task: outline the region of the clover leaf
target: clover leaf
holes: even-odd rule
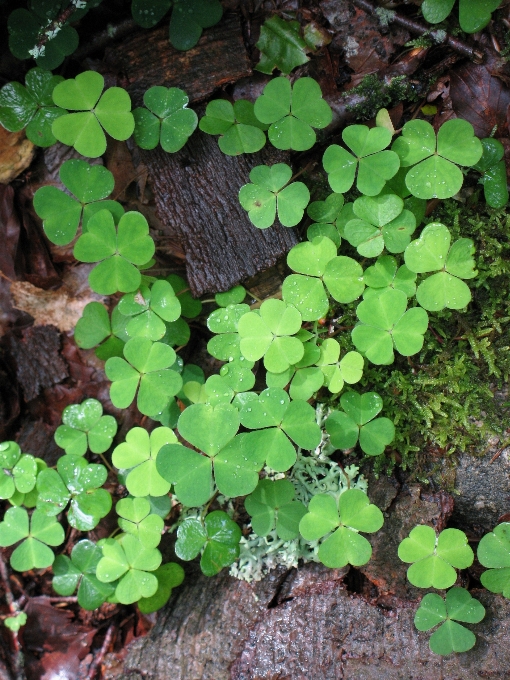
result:
[[[270,374],[269,380],[266,374],[266,380],[268,386],[281,387],[285,387],[291,377],[289,392],[291,399],[303,400],[306,401],[323,386],[325,377],[320,368],[314,365],[320,358],[320,350],[313,339],[303,344],[304,350],[304,354],[301,360],[295,364],[292,368],[288,369],[289,373],[287,378],[287,371],[282,374]],[[291,373],[295,368],[295,372],[293,378]]]
[[[336,245],[327,236],[317,236],[310,241],[299,243],[290,250],[287,259],[287,263],[292,270],[298,273],[286,277],[282,287],[282,295],[285,302],[294,306],[300,313],[304,321],[314,321],[326,316],[329,308],[329,302],[325,287],[335,300],[343,303],[352,302],[361,295],[365,287],[363,280],[363,271],[361,265],[350,257],[336,255],[337,249]]]
[[[508,202],[509,196],[507,184],[506,165],[503,159],[504,153],[504,148],[501,142],[492,138],[481,139],[483,150],[482,156],[478,162],[473,167],[483,174],[479,181],[484,186],[484,194],[487,204],[494,208],[500,208],[505,206]]]
[[[34,209],[43,222],[44,231],[49,240],[57,245],[65,245],[70,243],[75,237],[81,221],[84,233],[90,218],[100,210],[106,209],[112,213],[117,224],[124,212],[123,206],[112,200],[105,200],[112,192],[114,188],[114,179],[112,173],[104,167],[99,165],[90,165],[81,159],[71,159],[62,164],[59,171],[60,179],[65,187],[73,196],[53,186],[45,186],[38,189],[34,196]]]
[[[324,383],[332,394],[337,394],[344,388],[344,383],[353,384],[360,381],[363,374],[364,362],[363,357],[357,352],[353,351],[347,352],[340,361],[340,344],[333,338],[326,338],[320,346],[320,356],[316,363],[320,369],[324,376]]]
[[[153,283],[151,287],[142,285],[137,293],[130,293],[121,298],[118,307],[120,313],[130,318],[125,327],[127,334],[131,337],[146,337],[153,341],[160,340],[166,333],[166,322],[172,322],[177,320],[181,313],[181,304],[172,287],[167,281],[159,280]]]
[[[240,409],[239,414],[241,424],[248,429],[257,431],[249,433],[246,437],[247,447],[255,447],[264,457],[268,466],[278,472],[283,472],[289,469],[296,461],[296,452],[291,440],[301,448],[308,450],[314,449],[319,445],[321,437],[320,429],[316,422],[314,408],[304,401],[296,400],[291,402],[288,395],[282,388],[269,388],[261,392],[258,396],[254,393],[247,393]]]
[[[107,470],[103,465],[88,463],[81,455],[71,455],[67,454],[59,459],[57,463],[57,469],[45,469],[38,474],[37,481],[37,510],[49,516],[55,516],[65,509],[70,500],[70,505],[67,515],[67,520],[71,526],[82,531],[87,531],[96,527],[100,520],[108,514],[112,505],[112,500],[109,492],[104,489],[100,488],[105,482],[107,477]]]
[[[401,355],[410,356],[419,352],[423,345],[425,333],[428,327],[428,315],[424,309],[417,307],[406,310],[408,301],[405,293],[400,290],[388,288],[376,296],[369,296],[358,305],[356,312],[360,323],[354,327],[351,333],[352,340],[357,350],[373,363],[377,365],[388,365],[394,361],[394,347]]]
[[[250,307],[246,304],[230,304],[225,307],[213,311],[209,316],[207,320],[208,329],[217,335],[209,340],[207,347],[209,353],[214,357],[223,361],[232,361],[241,358],[240,340],[237,330],[239,319],[250,311]]]
[[[491,21],[491,13],[501,4],[500,0],[459,0],[459,21],[461,29],[468,33],[475,33],[483,29]],[[454,5],[454,0],[424,0],[421,8],[424,18],[430,23],[434,24],[442,22],[450,13]]]
[[[472,125],[463,119],[450,119],[441,126],[436,137],[433,127],[428,122],[421,120],[412,120],[404,125],[401,136],[394,141],[392,149],[399,155],[401,167],[415,166],[408,171],[405,181],[408,188],[414,196],[423,199],[437,198],[444,199],[455,195],[461,188],[464,176],[458,166],[474,166],[482,157],[482,146],[480,140],[475,137]]]
[[[460,279],[471,279],[477,275],[473,256],[474,250],[473,240],[464,238],[459,239],[451,245],[451,234],[447,227],[439,223],[430,223],[423,230],[419,239],[414,240],[406,249],[404,257],[406,265],[412,272],[419,273],[437,272],[420,283],[416,292],[416,298],[422,307],[430,311],[438,311],[446,307],[452,309],[460,309],[466,306],[471,300],[471,293],[469,287]]]
[[[134,427],[127,433],[125,442],[115,448],[112,455],[112,462],[115,467],[129,470],[125,483],[127,489],[132,496],[139,497],[152,496],[156,497],[166,495],[170,489],[170,484],[162,478],[158,471],[157,462],[159,453],[164,445],[177,443],[177,439],[172,430],[166,427],[158,427],[149,434],[144,428]]]
[[[386,128],[381,127],[369,128],[363,125],[353,125],[345,128],[342,133],[343,142],[352,150],[353,154],[336,144],[329,146],[326,150],[323,157],[323,166],[328,175],[328,181],[334,192],[343,193],[349,190],[353,185],[358,169],[357,182],[357,187],[360,192],[368,196],[375,196],[380,192],[386,181],[392,178],[397,172],[400,166],[400,159],[394,151],[385,150],[390,143],[392,136],[390,131]]]
[[[131,10],[134,21],[143,28],[152,28],[160,21],[170,8],[172,3],[171,0],[132,0],[131,6]]]
[[[307,44],[300,34],[300,25],[298,21],[285,21],[277,15],[273,15],[265,21],[260,30],[260,37],[256,45],[261,54],[260,60],[255,69],[270,75],[276,67],[284,74],[288,74],[296,67],[310,61],[306,54]]]
[[[76,543],[72,550],[70,558],[65,555],[58,555],[52,567],[54,576],[52,583],[54,590],[61,596],[71,596],[78,589],[77,595],[79,604],[82,608],[90,611],[99,607],[114,593],[115,589],[110,583],[103,583],[96,578],[96,568],[102,556],[102,549],[91,541],[86,539]]]
[[[254,492],[245,498],[245,507],[251,518],[252,529],[258,536],[266,536],[275,528],[279,538],[287,542],[299,536],[299,522],[307,511],[305,506],[299,501],[294,500],[295,494],[295,489],[292,483],[286,479],[281,479],[274,481],[267,479],[261,479]]]
[[[476,642],[476,637],[472,632],[456,622],[479,623],[485,617],[485,609],[481,603],[472,597],[465,588],[455,587],[449,590],[444,599],[435,593],[430,593],[424,596],[414,618],[415,627],[420,631],[427,631],[440,624],[429,640],[429,647],[433,653],[445,656],[453,652],[464,652],[472,648]]]
[[[22,541],[11,554],[10,563],[13,569],[20,572],[27,571],[35,568],[40,569],[47,568],[54,562],[55,556],[52,550],[47,546],[56,546],[62,544],[65,536],[63,528],[54,517],[49,517],[38,510],[33,511],[30,521],[26,509],[19,507],[11,507],[5,513],[4,518],[0,525],[0,547],[7,547]]]
[[[457,576],[455,569],[465,569],[473,564],[474,554],[468,543],[465,533],[457,529],[445,529],[437,536],[435,530],[431,527],[422,525],[414,528],[410,533],[400,544],[398,550],[399,559],[412,565],[407,569],[407,576],[410,582],[417,587],[426,588],[433,587],[439,589],[447,589],[455,583]]]
[[[145,107],[136,108],[133,112],[134,122],[134,139],[137,145],[144,149],[153,149],[160,143],[162,148],[169,153],[174,153],[183,147],[197,126],[198,118],[195,112],[187,107],[190,98],[184,91],[176,87],[168,88],[161,86],[153,86],[146,91],[143,99]]]
[[[137,401],[137,406],[141,413],[150,416],[159,414],[168,403],[170,398],[176,395],[182,387],[182,378],[176,371],[169,368],[175,363],[176,357],[175,351],[167,345],[160,342],[152,342],[146,337],[136,337],[129,340],[124,347],[123,351],[125,359],[118,357],[109,358],[105,365],[105,371],[108,378],[112,383],[110,390],[110,397],[114,405],[118,408],[127,408],[133,401],[138,390]]]
[[[148,614],[156,611],[165,605],[172,593],[173,588],[178,586],[184,581],[184,571],[181,566],[176,563],[167,563],[159,567],[153,572],[158,580],[158,588],[155,594],[150,597],[142,597],[138,602],[138,607],[143,614]]]
[[[198,519],[192,518],[184,520],[178,529],[175,549],[177,556],[186,561],[192,560],[201,552],[200,566],[203,573],[208,576],[214,576],[223,568],[233,563],[239,555],[239,542],[242,534],[238,525],[223,511],[215,511],[208,514],[203,522]]]
[[[352,246],[356,247],[359,254],[365,257],[378,257],[384,248],[392,253],[402,253],[410,242],[410,238],[416,227],[416,220],[412,212],[405,209],[403,200],[395,194],[385,194],[374,197],[368,196],[362,196],[354,201],[353,210],[356,218],[346,223],[343,234]]]
[[[42,147],[50,146],[57,141],[51,131],[51,125],[55,119],[67,112],[53,104],[52,93],[55,86],[64,79],[60,76],[55,76],[49,71],[37,67],[29,70],[25,77],[25,86],[17,82],[9,82],[0,89],[0,124],[10,132],[16,132],[26,128],[26,136],[33,143]]]
[[[222,16],[223,11],[221,3],[217,0],[174,0],[174,3],[169,28],[169,39],[171,43],[176,49],[185,51],[191,49],[196,45],[202,34],[203,29],[210,27],[218,23]]]
[[[140,497],[126,498],[119,500],[116,506],[116,511],[119,516],[118,522],[121,529],[126,533],[133,534],[146,548],[154,548],[159,545],[164,527],[164,521],[158,514],[151,514],[151,507],[149,502],[146,498]]]
[[[56,119],[52,125],[52,132],[56,139],[76,149],[80,154],[93,158],[103,155],[106,149],[106,132],[115,139],[122,141],[128,139],[134,131],[134,118],[131,112],[131,101],[127,92],[119,87],[111,87],[104,91],[104,77],[95,71],[86,71],[81,73],[74,79],[68,79],[58,84],[53,91],[53,100],[56,105],[69,111],[76,111],[76,113],[68,113]]]
[[[26,494],[30,492],[34,489],[36,483],[37,469],[37,463],[35,458],[29,454],[22,454],[20,447],[16,442],[10,441],[0,443],[0,499],[11,499],[16,493],[21,494]]]
[[[243,303],[247,293],[246,289],[241,285],[237,285],[227,291],[215,294],[215,301],[219,307],[227,307],[232,304],[239,304]]]
[[[198,299],[192,297],[188,283],[181,277],[175,274],[171,274],[164,279],[169,282],[173,289],[181,304],[181,311],[183,316],[190,319],[197,317],[202,312],[202,302]]]
[[[307,238],[311,241],[318,236],[325,236],[334,242],[338,249],[340,245],[341,239],[338,229],[337,222],[344,204],[344,199],[342,194],[332,193],[323,201],[317,201],[310,203],[307,209],[307,214],[315,222],[307,228]]]
[[[410,271],[406,265],[398,266],[396,259],[388,255],[383,255],[378,258],[374,264],[366,269],[363,276],[364,282],[367,286],[364,292],[364,298],[366,299],[373,295],[378,295],[389,288],[404,292],[408,298],[414,297],[416,290],[416,273]]]
[[[352,488],[345,491],[341,494],[338,503],[332,496],[321,494],[312,497],[309,504],[307,513],[300,521],[299,530],[305,540],[314,541],[329,535],[320,545],[318,553],[319,560],[326,566],[333,568],[342,568],[348,564],[359,566],[367,563],[370,559],[373,550],[367,539],[358,532],[373,533],[379,530],[384,522],[382,513],[376,505],[371,504],[367,496],[362,490]]]
[[[112,416],[104,415],[101,403],[95,399],[86,399],[81,405],[75,404],[65,408],[62,415],[63,425],[59,426],[55,433],[55,440],[58,446],[64,449],[67,454],[84,455],[88,449],[97,454],[105,452],[111,445],[117,430],[117,422]]]
[[[142,597],[152,597],[158,589],[158,578],[152,573],[160,566],[162,559],[160,551],[155,548],[147,548],[134,536],[130,534],[122,534],[119,539],[107,539],[101,544],[102,556],[97,565],[96,572],[97,579],[103,583],[108,584],[119,580],[115,590],[115,597],[122,604],[131,604],[138,601]]]
[[[379,455],[383,453],[387,445],[393,441],[395,434],[395,429],[392,421],[385,417],[376,418],[383,406],[383,400],[376,392],[368,392],[362,395],[355,392],[349,392],[342,395],[340,403],[344,411],[333,411],[326,420],[326,430],[330,436],[330,443],[336,448],[343,450],[352,449],[359,440],[361,449],[368,455]]]
[[[89,282],[92,289],[102,295],[110,295],[118,291],[128,293],[138,289],[141,282],[141,274],[137,267],[146,263],[152,256],[156,248],[150,235],[147,221],[141,213],[133,211],[123,214],[116,228],[113,215],[107,210],[101,210],[90,218],[87,227],[87,232],[81,235],[76,243],[73,253],[75,258],[83,262],[100,262],[89,274]]]
[[[501,523],[490,533],[483,536],[479,544],[477,554],[478,559],[481,564],[489,569],[481,574],[481,581],[483,586],[492,592],[504,594],[503,596],[510,599],[510,523]]]
[[[332,122],[332,110],[323,98],[320,86],[314,79],[306,77],[299,78],[292,86],[288,79],[284,77],[278,77],[271,80],[265,87],[262,94],[257,98],[254,107],[254,111],[256,118],[265,124],[269,124],[268,135],[270,141],[276,148],[284,150],[292,149],[298,151],[310,149],[316,143],[316,134],[313,128],[320,129],[324,128]]]
[[[252,370],[255,363],[246,359],[242,356],[230,361],[220,368],[220,375],[228,386],[235,392],[240,392],[252,389],[255,383],[255,376]]]
[[[263,165],[257,166],[251,170],[250,177],[251,183],[243,186],[239,192],[239,200],[242,207],[247,210],[250,221],[258,228],[264,229],[273,225],[277,213],[281,224],[286,227],[292,227],[298,224],[302,218],[310,197],[308,188],[301,182],[290,182],[292,175],[292,169],[285,163],[279,163],[270,167]]]
[[[74,338],[77,345],[83,349],[89,349],[96,347],[95,353],[101,360],[105,361],[112,356],[122,356],[123,348],[128,337],[125,331],[126,319],[118,310],[118,304],[112,311],[111,322],[107,309],[100,302],[90,302],[84,308],[82,314],[75,327]]]
[[[233,105],[227,100],[213,100],[207,105],[206,114],[200,121],[199,127],[203,132],[213,135],[220,134],[218,144],[223,153],[234,156],[243,153],[254,153],[262,149],[266,142],[264,131],[268,129],[269,125],[260,122],[255,116],[253,103],[246,100],[238,100]]]
[[[277,373],[284,371],[291,365],[299,361],[304,354],[303,343],[294,335],[301,329],[302,317],[300,313],[295,307],[277,299],[268,299],[263,302],[258,313],[252,312],[242,315],[238,322],[237,327],[240,339],[240,348],[244,357],[250,361],[257,361],[264,356],[264,365],[267,370]]]

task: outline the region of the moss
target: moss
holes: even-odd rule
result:
[[[412,86],[409,82],[406,76],[399,76],[395,77],[387,84],[373,73],[364,77],[360,84],[346,93],[349,98],[359,99],[358,103],[346,107],[348,111],[352,112],[357,120],[366,120],[375,117],[378,110],[389,105],[394,102],[405,101],[414,101],[416,97]]]

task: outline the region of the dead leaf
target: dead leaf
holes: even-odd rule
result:
[[[29,166],[33,158],[35,151],[35,147],[25,136],[24,131],[12,133],[0,126],[0,183],[4,184],[8,184]]]

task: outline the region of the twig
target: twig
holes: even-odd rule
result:
[[[395,12],[386,14],[386,18],[389,23],[395,23],[405,28],[410,32],[419,35],[430,34],[436,42],[446,44],[453,50],[471,59],[476,63],[483,63],[484,59],[484,53],[476,50],[463,41],[453,37],[445,33],[442,39],[442,32],[432,30],[428,27],[416,21],[400,15]],[[377,15],[378,8],[367,0],[353,0],[354,4],[368,13]]]
[[[78,8],[77,4],[70,2],[68,6],[54,19],[47,25],[41,29],[38,36],[38,40],[33,50],[37,50],[38,54],[42,54],[41,50],[52,37],[55,31],[59,31],[63,28],[65,24],[76,11]]]
[[[489,465],[493,464],[494,461],[498,459],[502,452],[507,448],[510,443],[510,439],[509,439],[505,441],[503,446],[497,450],[493,457],[491,459],[489,463]]]
[[[10,612],[13,617],[19,614],[19,608],[17,603],[13,596],[10,584],[8,572],[1,550],[0,551],[0,575],[5,591],[5,598]],[[13,669],[16,680],[25,680],[26,677],[23,666],[23,654],[20,642],[18,636],[18,631],[11,630],[14,650],[13,659]]]
[[[87,680],[93,680],[97,673],[111,644],[113,636],[115,629],[115,624],[116,623],[112,622],[109,627],[107,631],[101,648],[98,653],[94,658],[90,666],[88,671]]]

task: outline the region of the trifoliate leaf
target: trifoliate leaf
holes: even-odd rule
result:
[[[174,153],[182,148],[196,128],[198,123],[198,118],[195,112],[187,107],[189,98],[184,91],[176,87],[168,88],[161,86],[155,86],[148,89],[144,95],[144,103],[146,108],[142,107],[133,110],[134,124],[134,130],[133,134],[136,144],[144,149],[154,149],[159,143],[165,152]]]
[[[104,453],[111,445],[117,430],[117,424],[113,416],[104,416],[101,403],[94,399],[86,399],[81,405],[75,404],[65,408],[62,415],[62,420],[64,424],[58,427],[55,433],[55,440],[58,446],[64,449],[67,454],[84,455],[89,448],[94,453]]]

